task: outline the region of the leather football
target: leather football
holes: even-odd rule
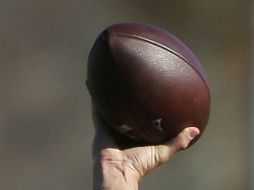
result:
[[[106,122],[108,127],[117,131],[134,141],[146,144],[159,144],[167,141],[174,137],[184,128],[193,126],[198,127],[202,135],[208,121],[210,109],[210,94],[206,76],[197,58],[187,46],[173,35],[157,27],[145,24],[137,23],[120,23],[108,27],[98,36],[91,49],[88,60],[87,69],[87,85],[91,98],[96,109]]]

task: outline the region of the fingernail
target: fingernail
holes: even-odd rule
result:
[[[193,140],[196,136],[200,135],[198,134],[200,133],[198,128],[190,128],[189,131],[189,136],[190,140]]]

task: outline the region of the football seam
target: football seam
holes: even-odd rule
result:
[[[192,66],[192,64],[184,57],[177,52],[170,48],[162,44],[147,38],[142,37],[137,35],[129,34],[118,32],[114,32],[109,34],[110,35],[122,36],[129,37],[141,40],[157,46],[162,48],[172,53],[181,59],[189,65],[200,77],[205,84],[206,87],[210,98],[211,95],[210,94],[210,91],[206,80],[194,66]]]
[[[140,127],[140,130],[137,130],[138,134],[142,134],[140,135],[143,136],[144,139],[142,140],[139,141],[143,143],[147,143],[149,142],[148,137],[149,139],[149,135],[144,128],[144,126],[140,124],[140,123],[136,116],[133,112],[133,111],[132,107],[128,106],[127,107],[128,111],[130,112],[130,116],[133,117],[134,121],[135,121],[136,125]],[[108,39],[106,40],[101,38],[99,38],[103,40],[102,41],[98,43],[105,43],[106,41],[107,46],[108,46],[111,58],[114,60],[114,56],[112,52],[112,50],[109,44],[109,36],[107,37]],[[130,138],[127,134],[121,133],[122,134],[127,137]],[[109,125],[113,126],[112,124]]]

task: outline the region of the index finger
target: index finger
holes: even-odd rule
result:
[[[108,148],[118,148],[113,139],[109,133],[109,130],[108,132],[107,127],[109,127],[107,123],[93,107],[92,116],[95,129],[95,136],[93,142],[93,158],[97,157],[99,154],[101,150]]]

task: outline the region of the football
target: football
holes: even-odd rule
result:
[[[87,85],[93,104],[110,128],[122,134],[132,141],[139,142],[146,144],[159,144],[167,141],[174,137],[182,130],[187,127],[198,127],[201,135],[207,124],[209,118],[211,98],[205,73],[197,58],[187,46],[172,34],[155,26],[139,23],[120,23],[109,26],[101,32],[95,41],[92,47],[88,58],[87,69]]]

